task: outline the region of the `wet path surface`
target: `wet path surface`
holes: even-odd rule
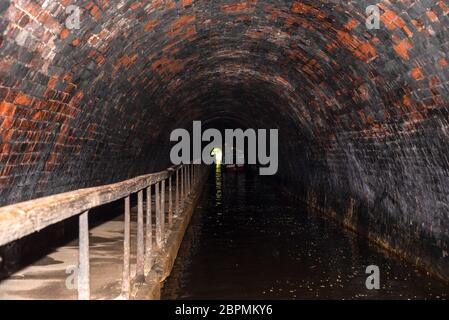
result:
[[[427,275],[411,265],[392,256],[349,231],[343,229],[335,222],[310,213],[296,204],[290,203],[276,191],[268,178],[245,173],[219,172],[210,175],[202,198],[184,238],[172,273],[165,283],[162,294],[162,299],[274,299],[444,299],[449,298],[449,287],[438,280]],[[368,265],[377,265],[380,269],[380,290],[367,290],[365,283],[368,276],[365,272]]]

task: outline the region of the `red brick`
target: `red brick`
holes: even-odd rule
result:
[[[187,7],[191,5],[192,5],[193,1],[194,0],[182,0],[182,3],[183,7]]]
[[[8,117],[10,117],[14,116],[16,108],[17,107],[13,104],[3,101],[4,102],[0,102],[0,115]]]
[[[423,75],[421,70],[420,68],[416,68],[411,71],[411,75],[415,80],[419,80],[423,79]]]
[[[438,22],[439,21],[437,16],[434,11],[430,10],[429,9],[426,13],[427,17],[431,20],[430,21],[434,22]]]
[[[77,38],[73,40],[71,44],[76,47],[77,46],[81,43],[81,40],[78,38]]]
[[[68,29],[63,29],[65,30],[61,31],[60,36],[61,39],[63,40],[67,38],[69,36],[70,32]]]
[[[409,58],[408,50],[412,48],[412,44],[411,44],[410,40],[406,39],[402,40],[398,43],[399,44],[394,45],[394,49],[398,55],[402,58],[406,60],[410,59]]]
[[[14,103],[20,105],[29,106],[31,104],[32,100],[32,99],[25,95],[21,93],[18,93],[14,101]]]
[[[159,24],[159,20],[152,20],[148,22],[147,22],[144,27],[145,32],[146,31],[149,31],[153,29],[153,28]]]

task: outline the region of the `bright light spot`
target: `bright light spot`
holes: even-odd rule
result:
[[[211,155],[215,157],[215,163],[217,164],[221,164],[222,160],[222,150],[220,148],[216,147],[211,151]]]

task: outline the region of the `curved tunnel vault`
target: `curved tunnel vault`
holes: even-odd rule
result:
[[[299,197],[326,213],[342,218],[350,226],[363,229],[386,246],[415,254],[435,266],[439,274],[448,276],[449,226],[448,136],[449,44],[449,1],[350,1],[328,0],[277,1],[273,0],[221,1],[194,0],[114,1],[98,0],[94,1],[2,0],[0,7],[0,203],[4,205],[44,195],[120,180],[163,167],[169,132],[176,127],[188,127],[191,121],[234,117],[249,127],[280,128],[281,160],[279,176],[286,184],[295,186]],[[381,10],[381,26],[378,31],[365,28],[365,8],[375,3]],[[68,30],[65,25],[67,5],[79,5],[82,10],[80,29]]]

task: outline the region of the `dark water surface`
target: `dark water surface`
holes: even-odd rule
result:
[[[449,295],[448,286],[420,271],[411,265],[388,254],[332,221],[308,212],[303,208],[281,196],[269,178],[247,173],[222,172],[218,170],[211,173],[202,198],[184,238],[172,273],[165,283],[162,294],[162,299],[339,299],[414,299],[418,298],[433,299],[447,299]],[[377,265],[380,270],[380,290],[367,290],[365,283],[368,276],[365,272],[368,265]]]

